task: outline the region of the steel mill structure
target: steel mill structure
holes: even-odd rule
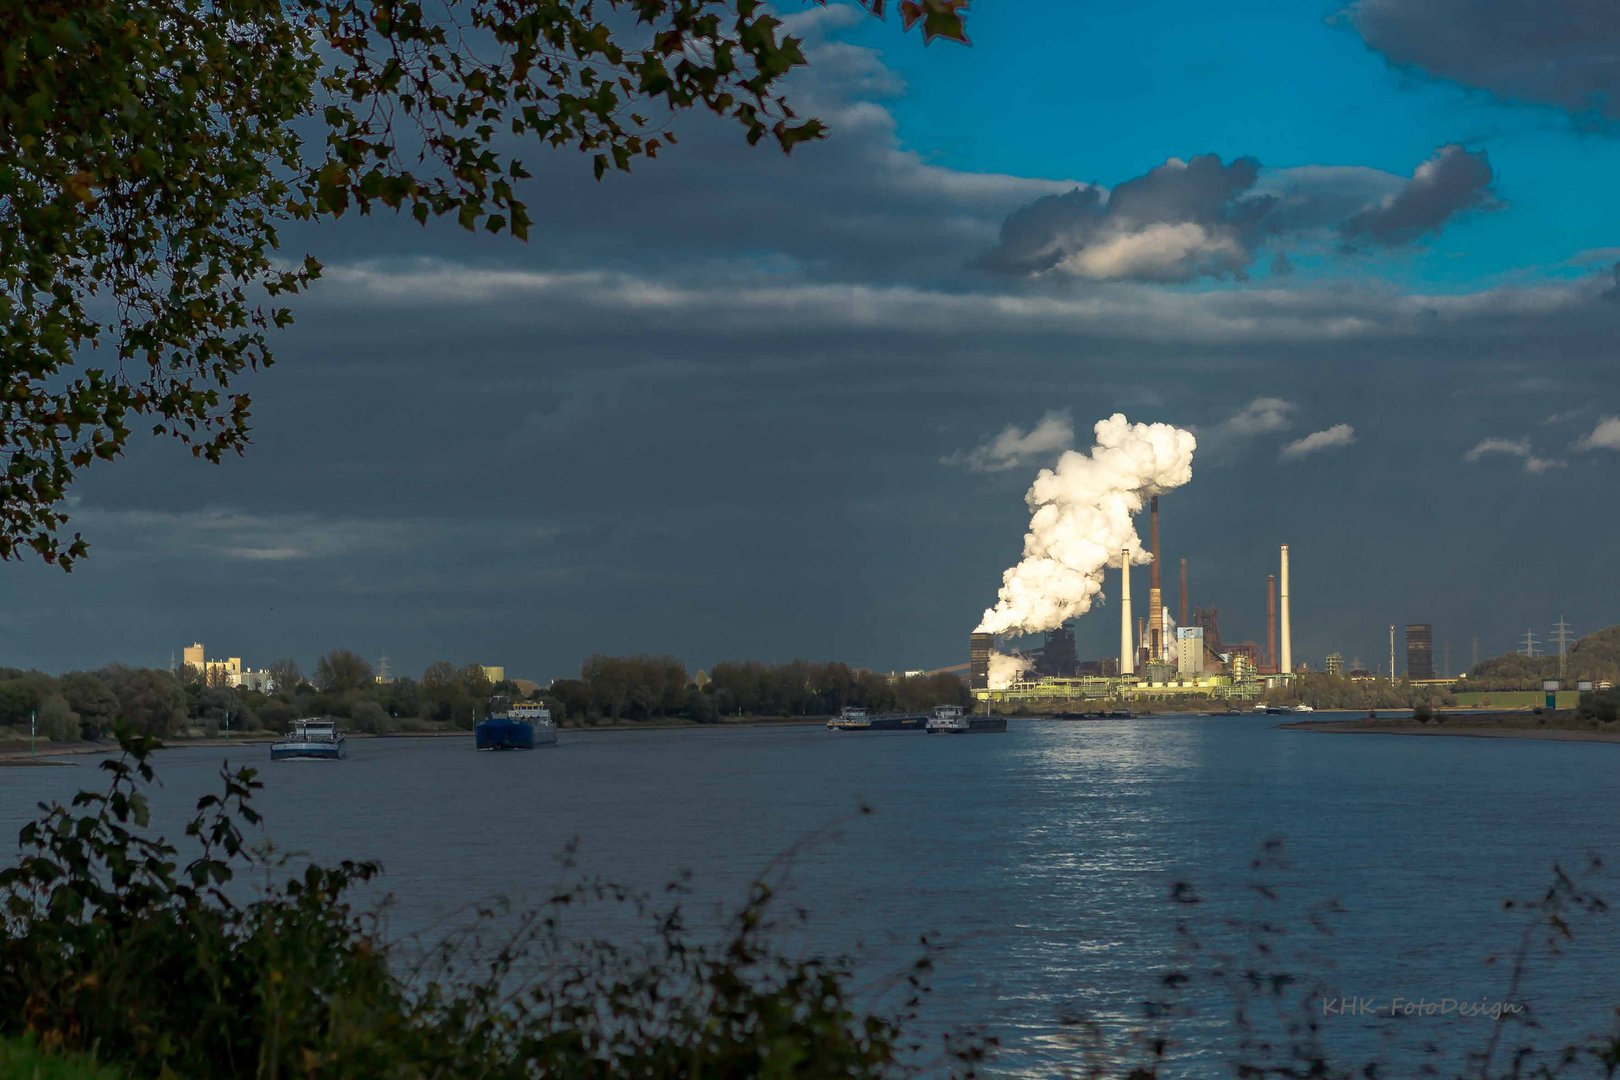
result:
[[[1162,588],[1159,508],[1156,496],[1149,503],[1149,576],[1146,613],[1139,616],[1133,608],[1131,549],[1120,549],[1118,560],[1119,645],[1117,658],[1080,662],[1075,657],[1073,634],[1067,624],[1049,631],[1043,649],[1002,657],[1006,663],[1019,665],[1019,675],[1002,685],[991,687],[992,660],[998,653],[993,635],[975,632],[970,639],[970,688],[979,701],[1011,702],[1041,700],[1115,700],[1137,698],[1207,697],[1246,700],[1293,679],[1290,564],[1289,545],[1280,545],[1276,575],[1267,575],[1265,649],[1254,642],[1222,642],[1216,608],[1196,608],[1196,624],[1187,623],[1190,608],[1188,560],[1181,557],[1177,621],[1165,601]]]

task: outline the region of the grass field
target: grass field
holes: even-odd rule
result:
[[[1454,694],[1458,706],[1466,708],[1488,708],[1511,709],[1545,706],[1545,695],[1542,691],[1500,691],[1458,692]],[[1574,709],[1579,703],[1579,691],[1565,690],[1557,693],[1557,709]]]

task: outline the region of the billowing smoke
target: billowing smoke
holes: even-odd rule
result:
[[[1150,563],[1131,518],[1143,509],[1147,499],[1188,483],[1196,441],[1191,433],[1163,423],[1133,424],[1121,413],[1095,424],[1096,445],[1087,453],[1066,451],[1053,469],[1041,470],[1025,498],[1032,513],[1021,562],[1005,571],[997,604],[986,611],[977,631],[1001,635],[1031,633],[1056,628],[1066,620],[1087,613],[1101,592],[1104,568],[1117,563],[1122,549],[1128,549],[1134,564]]]
[[[1022,658],[993,651],[990,657],[988,676],[988,686],[995,689],[1006,688],[1017,679],[1026,664]]]

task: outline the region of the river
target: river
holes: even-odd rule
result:
[[[1078,1075],[1092,1022],[1102,1034],[1101,1060],[1116,1063],[1166,970],[1207,970],[1221,954],[1242,955],[1256,918],[1285,927],[1276,964],[1320,979],[1329,997],[1288,990],[1319,1021],[1324,1045],[1339,1064],[1379,1055],[1409,1066],[1427,1045],[1448,1065],[1484,1045],[1492,1022],[1446,1010],[1389,1014],[1396,1001],[1508,1002],[1507,965],[1486,962],[1515,948],[1527,918],[1502,904],[1544,892],[1556,861],[1575,868],[1589,850],[1620,857],[1620,746],[1493,739],[1333,736],[1278,730],[1270,717],[1158,717],[1115,721],[1012,720],[1006,734],[944,739],[916,733],[835,733],[811,726],[562,733],[560,746],[530,754],[474,754],[467,739],[353,739],[347,762],[270,764],[266,747],[168,749],[155,760],[165,787],[157,819],[174,827],[182,806],[209,787],[223,757],[263,767],[259,805],[275,843],[320,859],[377,858],[386,868],[390,934],[408,935],[441,925],[496,895],[532,902],[557,884],[592,872],[651,889],[689,871],[699,926],[742,898],[749,880],[770,868],[785,908],[804,907],[810,922],[783,932],[790,947],[855,955],[865,977],[902,968],[924,930],[946,943],[917,1029],[926,1036],[977,1023],[1002,1043],[989,1071],[1008,1076]],[[1576,919],[1574,941],[1559,958],[1537,954],[1513,1002],[1534,1009],[1539,1046],[1606,1028],[1619,916]],[[1233,983],[1196,980],[1185,996],[1187,1015],[1165,1021],[1192,1076],[1234,1053]],[[0,769],[0,830],[12,837],[40,799],[61,798],[96,780],[89,759],[69,768]],[[625,933],[623,914],[601,911],[591,931]],[[1203,902],[1180,906],[1167,899],[1177,882],[1189,883]],[[1178,918],[1205,947],[1191,959],[1178,943]],[[1333,902],[1327,937],[1310,929],[1310,913]],[[1252,869],[1267,841],[1280,841],[1280,856]],[[578,851],[571,868],[558,861],[571,840]],[[1275,902],[1249,886],[1275,887]]]

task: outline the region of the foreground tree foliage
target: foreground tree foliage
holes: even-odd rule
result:
[[[221,771],[221,791],[201,799],[186,832],[190,860],[148,830],[152,740],[122,732],[125,757],[103,763],[111,779],[105,791],[82,791],[68,807],[53,805],[21,832],[18,863],[0,871],[0,1039],[21,1037],[45,1049],[89,1052],[138,1076],[228,1077],[431,1078],[786,1076],[875,1077],[910,1071],[899,1025],[917,999],[931,950],[896,981],[905,998],[890,1017],[855,1007],[847,972],[836,962],[787,958],[770,945],[769,888],[759,884],[719,942],[704,941],[683,927],[678,907],[655,910],[625,891],[601,884],[561,890],[534,912],[486,911],[476,928],[403,957],[380,938],[377,921],[353,907],[352,894],[379,872],[375,863],[353,862],[288,871],[248,849],[241,827],[260,821],[250,803],[260,785],[251,769]],[[558,923],[564,911],[591,902],[630,904],[645,918],[644,942],[565,938]],[[983,1054],[979,1044],[946,1049],[952,1068],[968,1071]],[[245,869],[255,878],[287,877],[257,893],[234,882]]]
[[[806,61],[799,44],[757,0],[364,0],[88,0],[73,3],[8,1],[0,4],[0,451],[0,559],[28,549],[66,569],[87,550],[81,535],[63,539],[65,493],[80,469],[121,455],[137,427],[179,439],[208,461],[245,449],[251,402],[238,377],[272,362],[268,332],[292,321],[284,298],[305,288],[321,273],[317,260],[280,255],[278,229],[286,223],[383,208],[525,238],[531,221],[519,184],[531,174],[512,146],[575,148],[589,157],[598,177],[673,144],[669,121],[684,111],[703,111],[735,123],[751,143],[769,139],[785,151],[824,132],[819,121],[797,117],[782,93],[782,78]],[[963,40],[961,0],[903,0],[900,16],[927,36]],[[881,16],[886,0],[855,0]]]

